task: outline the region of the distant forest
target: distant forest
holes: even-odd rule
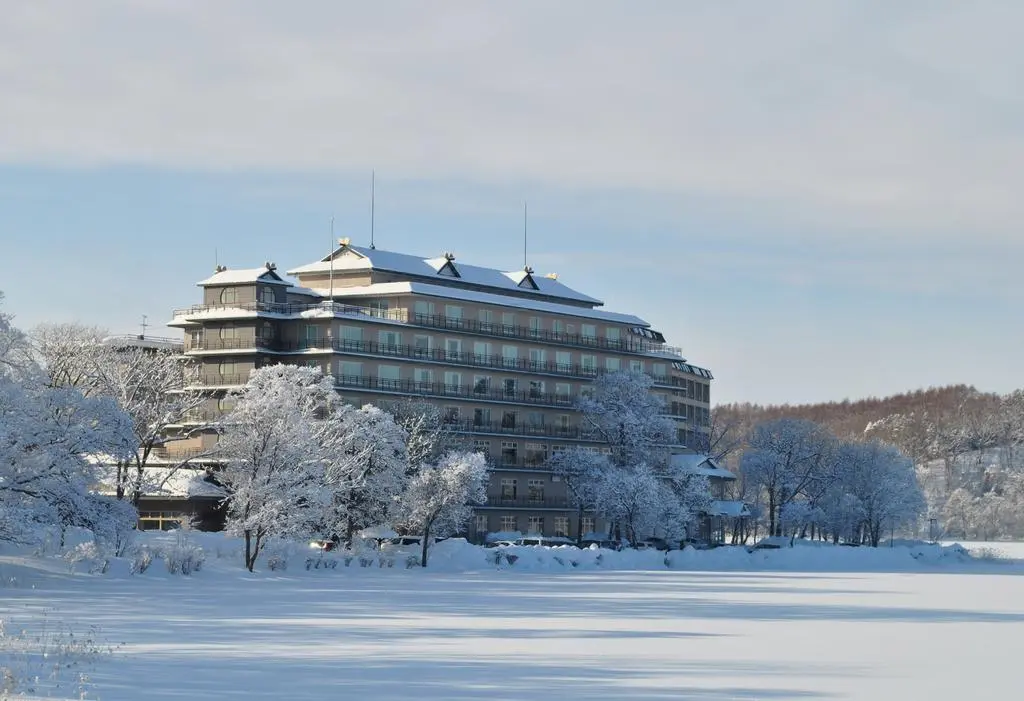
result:
[[[712,413],[712,436],[709,453],[721,456],[735,470],[753,426],[762,422],[785,417],[806,419],[822,425],[841,438],[859,440],[877,439],[895,445],[918,465],[918,476],[929,501],[929,517],[940,520],[948,536],[965,538],[1024,537],[1024,389],[1005,395],[980,391],[965,384],[911,391],[887,397],[800,405],[765,405],[737,403],[716,406]]]

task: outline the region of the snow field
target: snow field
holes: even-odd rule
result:
[[[955,699],[972,698],[982,688],[990,695],[1013,698],[1020,683],[1013,662],[1024,636],[1024,566],[1019,562],[989,563],[947,557],[925,562],[907,556],[884,567],[880,550],[872,572],[852,572],[838,560],[867,556],[851,548],[794,548],[787,563],[785,551],[757,552],[744,560],[738,550],[680,553],[679,569],[640,570],[657,552],[620,553],[620,571],[574,568],[544,571],[487,565],[466,569],[468,554],[494,552],[452,544],[435,552],[436,569],[361,567],[308,571],[293,561],[287,572],[245,573],[232,540],[214,534],[195,534],[208,553],[202,570],[190,577],[171,576],[156,565],[139,577],[113,564],[104,577],[72,573],[47,561],[6,555],[1,566],[34,571],[33,582],[6,589],[3,610],[53,610],[77,628],[98,626],[109,643],[124,643],[115,655],[101,658],[89,675],[99,697],[108,701],[135,699],[549,699]],[[1010,554],[1024,555],[1024,547],[998,544]],[[733,557],[734,571],[711,571]],[[152,546],[175,538],[164,534],[149,539]]]

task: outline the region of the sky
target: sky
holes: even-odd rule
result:
[[[198,302],[196,283],[218,263],[251,268],[269,260],[286,269],[324,256],[334,234],[369,243],[371,170],[376,173],[375,236],[378,248],[435,256],[449,250],[464,262],[512,270],[523,266],[523,202],[529,202],[529,265],[605,302],[608,310],[639,314],[715,376],[714,402],[794,403],[871,396],[959,382],[1002,393],[1024,386],[1019,350],[1024,344],[1024,232],[1024,51],[1019,42],[1024,3],[854,0],[751,3],[591,0],[433,3],[236,0],[37,0],[5,8],[0,33],[0,249],[5,263],[3,307],[23,329],[47,322],[78,321],[132,334],[147,314],[150,334],[166,334],[172,309]]]

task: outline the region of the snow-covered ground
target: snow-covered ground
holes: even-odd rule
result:
[[[80,630],[96,624],[110,643],[124,643],[114,655],[102,658],[90,672],[97,696],[107,701],[177,699],[546,699],[571,700],[726,699],[974,699],[982,689],[991,698],[1016,698],[1021,680],[1015,662],[1024,639],[1024,563],[963,561],[956,557],[917,559],[895,552],[870,556],[845,548],[799,553],[693,553],[666,570],[655,553],[640,553],[652,569],[586,569],[583,564],[555,569],[497,569],[485,564],[466,570],[467,554],[438,553],[438,570],[359,568],[307,571],[295,561],[288,572],[247,574],[234,557],[218,559],[206,540],[209,559],[194,577],[169,576],[155,564],[145,575],[129,576],[114,567],[107,576],[71,575],[64,566],[0,557],[0,575],[18,580],[4,591],[0,609],[19,615],[47,608]],[[977,544],[1002,550],[1008,556],[1024,558],[1024,544]],[[638,560],[618,562],[620,567],[645,566]],[[714,572],[714,563],[732,563]]]

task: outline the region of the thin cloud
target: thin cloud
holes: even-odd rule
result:
[[[1024,6],[1017,3],[782,2],[742,8],[720,2],[630,4],[600,2],[444,3],[303,3],[98,0],[88,3],[39,0],[7,8],[0,28],[1,162],[52,165],[138,164],[175,169],[366,173],[372,166],[401,178],[521,182],[599,189],[629,189],[759,203],[828,228],[829,220],[917,237],[963,232],[995,241],[1014,239],[1024,208],[1017,195],[1024,183],[1021,81],[1024,59],[1014,28],[1024,23]]]

